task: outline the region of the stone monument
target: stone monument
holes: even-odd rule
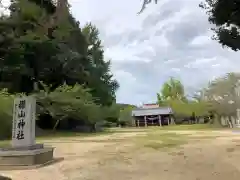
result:
[[[35,127],[36,101],[34,97],[28,96],[23,96],[15,99],[14,102],[13,111],[12,134],[12,143],[11,147],[0,148],[0,167],[8,167],[10,168],[14,166],[20,167],[33,166],[40,166],[53,161],[53,147],[46,147],[42,144],[35,144]]]

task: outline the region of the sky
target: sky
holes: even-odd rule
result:
[[[128,103],[138,105],[144,103],[149,103],[156,102],[156,93],[160,91],[162,84],[172,76],[178,78],[184,84],[186,93],[191,94],[195,91],[205,87],[209,81],[226,73],[239,71],[240,63],[238,59],[239,53],[223,47],[211,38],[213,34],[210,28],[214,26],[209,24],[206,13],[198,6],[201,0],[160,0],[157,5],[154,4],[148,5],[146,10],[140,15],[136,14],[141,8],[143,0],[69,0],[73,16],[80,21],[81,26],[90,21],[99,28],[100,36],[104,46],[106,60],[111,58],[112,64],[112,72],[120,84],[120,88],[117,92],[117,102],[122,103]]]
[[[240,61],[238,60],[239,52],[235,52],[227,48],[223,48],[218,42],[211,39],[213,32],[210,30],[213,25],[209,24],[205,11],[198,6],[201,0],[160,0],[157,5],[154,4],[148,5],[146,10],[140,15],[137,14],[141,7],[143,0],[123,0],[119,1],[113,0],[70,0],[72,14],[79,20],[81,25],[91,21],[94,24],[99,28],[100,34],[105,50],[105,57],[112,60],[112,72],[120,84],[120,88],[117,92],[117,102],[134,104],[149,103],[156,102],[156,93],[160,91],[162,84],[172,76],[178,78],[184,84],[186,93],[190,94],[206,86],[209,81],[226,73],[239,71]]]

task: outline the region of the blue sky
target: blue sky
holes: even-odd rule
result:
[[[171,75],[181,80],[185,86],[186,92],[190,94],[206,85],[208,81],[228,72],[239,71],[240,63],[238,59],[239,53],[223,47],[215,41],[211,40],[212,33],[210,29],[212,26],[208,23],[206,13],[197,6],[201,0],[159,0],[158,4],[149,5],[143,14],[137,15],[143,0],[69,0],[72,13],[76,19],[80,21],[81,26],[90,21],[99,28],[100,34],[105,50],[105,57],[112,60],[112,71],[115,77],[120,82],[120,88],[117,93],[117,101],[123,103],[130,103],[135,104],[156,102],[156,94],[161,88],[161,86]],[[10,0],[1,0],[6,3]]]
[[[171,76],[176,77],[182,81],[185,86],[186,92],[191,93],[205,86],[209,80],[213,79],[228,72],[239,71],[240,63],[238,59],[240,53],[231,51],[230,49],[224,48],[215,41],[211,40],[212,33],[210,29],[212,26],[208,23],[206,14],[198,5],[201,0],[160,0],[158,4],[149,5],[145,12],[139,16],[137,13],[141,8],[142,0],[123,0],[119,1],[107,0],[69,0],[72,6],[71,10],[74,16],[79,20],[82,25],[90,21],[98,27],[100,31],[100,35],[104,45],[106,58],[112,59],[112,71],[120,84],[120,88],[117,93],[117,102],[137,104],[153,102],[156,101],[156,93],[161,89],[161,85]]]

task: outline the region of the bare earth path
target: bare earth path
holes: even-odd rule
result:
[[[157,179],[166,180],[224,180],[228,179],[233,180],[240,180],[240,133],[233,133],[229,131],[218,132],[180,131],[176,131],[176,133],[189,133],[200,138],[194,143],[188,144],[174,149],[166,151],[143,148],[138,149],[128,140],[136,136],[144,134],[144,132],[120,133],[96,137],[80,138],[63,138],[56,140],[43,141],[47,144],[56,147],[55,157],[65,157],[64,161],[38,169],[28,170],[1,171],[0,174],[10,177],[14,180],[50,180],[54,179],[59,180],[144,180],[153,180]],[[214,136],[214,139],[202,139],[201,136]]]

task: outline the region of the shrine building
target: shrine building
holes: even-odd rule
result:
[[[141,107],[137,108],[132,111],[133,123],[136,127],[149,126],[162,126],[167,125],[174,124],[173,112],[171,108],[169,107],[159,107],[159,105],[157,104],[145,104]]]

